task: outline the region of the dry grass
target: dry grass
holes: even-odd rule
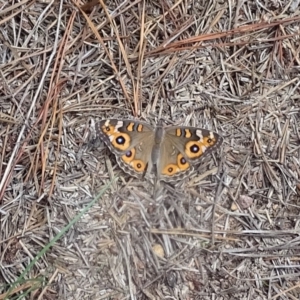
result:
[[[300,295],[300,182],[300,108],[299,101],[300,69],[300,18],[299,1],[182,1],[100,1],[79,10],[84,3],[66,2],[12,2],[1,0],[0,5],[0,198],[0,299],[4,299],[10,286],[10,300],[18,296],[28,299],[281,299],[299,299]],[[95,137],[95,123],[107,117],[139,118],[152,123],[163,117],[168,124],[186,124],[212,129],[223,135],[224,141],[219,153],[205,159],[191,178],[175,184],[164,184],[159,199],[152,199],[152,181],[140,181],[124,174],[116,164],[114,158]],[[68,230],[53,245],[49,242],[74,219],[115,176],[118,177],[109,190]],[[25,269],[37,255],[42,257],[23,273]]]

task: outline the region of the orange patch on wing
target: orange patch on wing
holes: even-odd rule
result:
[[[104,124],[101,128],[104,133],[108,135],[111,135],[112,134],[114,130],[114,126],[110,125],[109,126],[109,122],[108,125]]]
[[[204,137],[204,144],[206,147],[210,147],[214,145],[216,143],[216,139],[213,137],[214,138],[208,137]]]
[[[105,125],[105,123],[102,127],[102,132],[108,136],[111,143],[117,150],[124,151],[129,148],[131,139],[130,140],[130,136],[128,134],[117,131],[115,131],[115,126],[113,126],[109,124]]]
[[[206,146],[204,146],[203,143],[195,141],[190,141],[186,143],[185,149],[185,153],[187,156],[187,157],[192,159],[195,158],[199,157],[207,150],[202,148]]]
[[[142,172],[146,169],[146,165],[143,161],[139,160],[133,160],[130,164],[136,172]]]
[[[126,154],[121,157],[124,163],[128,164],[129,165],[137,172],[142,172],[146,169],[146,165],[143,161],[138,159],[133,159],[135,158],[135,154],[136,152],[134,148],[133,148],[126,153]]]
[[[141,124],[140,123],[137,127],[137,131],[140,132],[143,130],[143,125]]]
[[[166,175],[171,176],[180,172],[187,170],[190,166],[190,165],[186,160],[180,152],[177,157],[177,164],[169,164],[163,168],[162,173],[162,175]]]
[[[216,139],[208,136],[206,136],[200,141],[190,141],[186,143],[185,148],[185,152],[188,158],[194,159],[192,158],[197,158],[204,154],[205,151],[216,143]]]
[[[134,123],[132,122],[128,124],[127,129],[128,131],[132,132],[134,129]]]
[[[181,130],[182,129],[178,128],[176,130],[176,136],[179,137],[181,136]]]
[[[191,131],[189,129],[185,129],[185,136],[186,138],[190,138],[192,135]]]
[[[162,171],[163,176],[164,175],[166,175],[170,176],[175,174],[179,172],[180,170],[178,166],[174,164],[170,164],[166,166],[165,166]]]
[[[180,169],[180,171],[182,171],[188,169],[190,165],[186,160],[181,153],[177,156],[177,164]]]
[[[126,153],[126,154],[121,157],[124,162],[128,164],[134,159],[135,155],[135,149],[133,148]]]
[[[111,142],[114,147],[121,151],[124,151],[129,148],[130,144],[130,137],[129,135],[124,133],[117,132],[111,135],[110,135]],[[112,136],[113,138],[112,140],[111,138]]]

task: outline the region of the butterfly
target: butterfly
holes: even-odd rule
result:
[[[218,134],[209,130],[192,127],[182,126],[177,126],[165,127],[161,120],[155,128],[147,123],[131,120],[108,119],[100,121],[97,125],[97,132],[101,138],[115,155],[119,166],[126,172],[135,177],[142,178],[146,171],[154,168],[158,180],[162,180],[166,182],[180,180],[191,174],[194,169],[193,165],[197,164],[205,155],[219,148],[222,143],[222,137]]]

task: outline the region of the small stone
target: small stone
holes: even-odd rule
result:
[[[253,198],[249,196],[245,195],[241,195],[238,200],[237,199],[239,205],[241,208],[242,209],[246,209],[251,206],[253,202]]]
[[[154,244],[152,248],[153,252],[159,257],[163,258],[165,255],[163,247],[159,244]]]

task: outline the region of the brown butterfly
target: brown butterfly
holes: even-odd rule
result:
[[[194,170],[193,165],[198,163],[204,156],[220,147],[223,139],[219,134],[208,130],[193,127],[179,126],[164,127],[161,121],[155,128],[146,123],[138,121],[128,120],[109,119],[100,121],[97,127],[98,133],[109,148],[115,155],[118,163],[123,170],[131,175],[140,178],[149,169],[155,168],[157,179],[162,180],[167,182],[182,179],[187,176]]]

